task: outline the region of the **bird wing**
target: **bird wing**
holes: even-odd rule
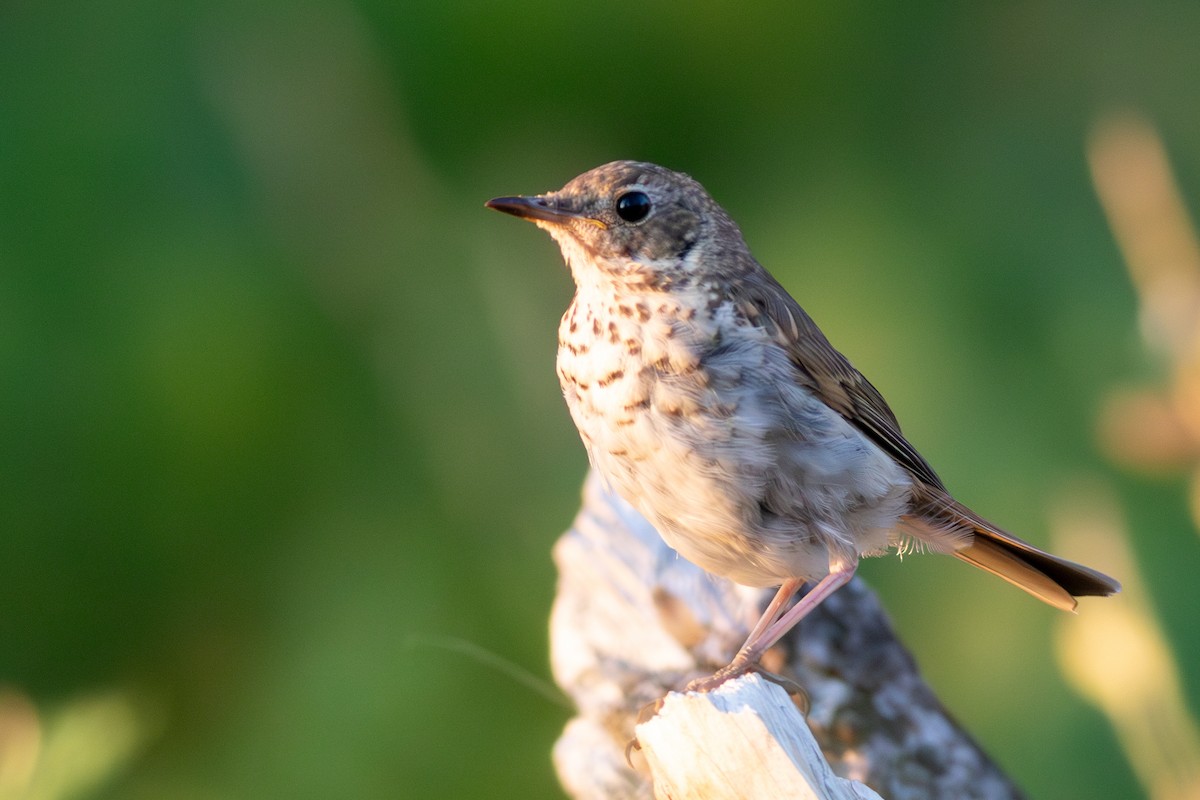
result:
[[[904,522],[926,541],[934,542],[945,536],[971,532],[971,539],[961,540],[952,548],[956,557],[999,576],[1051,605],[1067,610],[1075,609],[1074,595],[1107,595],[1120,591],[1120,584],[1110,577],[1089,568],[1045,552],[990,523],[952,498],[928,463],[903,436],[897,420],[879,392],[831,344],[799,304],[764,270],[732,287],[737,309],[750,323],[765,329],[786,352],[795,368],[796,379],[904,466],[918,480],[913,492],[912,507]]]
[[[737,310],[751,323],[766,330],[787,353],[796,371],[796,381],[808,389],[893,457],[913,475],[925,483],[943,490],[944,486],[930,465],[904,437],[895,416],[878,390],[833,347],[812,319],[776,280],[760,267],[750,280],[741,280],[731,287]]]

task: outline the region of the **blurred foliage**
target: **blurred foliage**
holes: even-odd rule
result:
[[[723,3],[613,5],[540,2],[112,2],[101,4],[8,2],[0,14],[0,579],[0,797],[560,797],[548,751],[567,713],[506,671],[464,654],[478,647],[547,678],[545,629],[554,580],[548,549],[573,512],[586,461],[559,398],[553,366],[556,322],[570,295],[569,279],[547,237],[481,208],[491,195],[547,190],[613,157],[650,159],[694,174],[741,223],[753,248],[891,401],[909,434],[965,502],[1035,541],[1046,541],[1045,512],[1057,487],[1081,472],[1108,476],[1126,506],[1134,552],[1181,665],[1184,697],[1200,697],[1200,631],[1193,622],[1200,553],[1178,479],[1139,478],[1105,463],[1094,444],[1094,413],[1111,385],[1157,372],[1138,342],[1133,291],[1090,183],[1083,145],[1098,116],[1129,106],[1156,122],[1193,213],[1200,195],[1200,5],[1184,2],[959,4]],[[1000,583],[935,557],[874,560],[864,567],[945,703],[1034,797],[1136,796],[1139,788],[1105,719],[1064,686],[1050,646],[1054,614]]]

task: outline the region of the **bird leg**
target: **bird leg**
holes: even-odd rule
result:
[[[823,578],[793,606],[785,612],[781,610],[804,583],[794,578],[783,583],[731,663],[711,676],[693,681],[686,686],[687,691],[710,691],[730,679],[754,670],[790,690],[795,684],[781,677],[768,673],[757,664],[761,656],[776,643],[804,617],[835,591],[851,580],[857,568],[857,558],[849,562],[831,562],[830,572]]]
[[[780,617],[786,604],[796,595],[803,586],[803,581],[799,579],[791,579],[784,582],[779,588],[771,601],[764,610],[756,624],[749,634],[740,652],[745,650],[748,645],[763,635],[766,630]]]
[[[804,617],[832,594],[851,580],[857,569],[857,558],[846,563],[840,562],[832,563],[830,572],[823,578],[790,609],[770,625],[762,635],[759,641],[748,640],[738,655],[745,653],[750,660],[755,661],[768,649],[776,643]]]

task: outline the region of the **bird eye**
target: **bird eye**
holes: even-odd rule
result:
[[[617,215],[622,219],[631,223],[636,223],[646,218],[651,209],[651,201],[646,193],[639,191],[630,191],[617,198],[615,206]]]

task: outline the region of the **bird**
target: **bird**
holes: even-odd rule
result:
[[[860,559],[894,550],[944,553],[996,575],[1057,609],[1075,611],[1078,596],[1106,596],[1120,591],[1120,583],[1101,572],[1046,552],[990,522],[957,500],[907,438],[883,396],[830,342],[806,311],[753,256],[738,225],[694,178],[655,164],[624,160],[601,165],[544,194],[495,197],[485,206],[532,222],[555,239],[575,284],[575,293],[558,329],[557,371],[564,398],[592,465],[609,487],[643,514],[671,548],[706,571],[750,587],[780,587],[728,666],[687,688],[704,692],[758,666],[759,658],[814,608],[853,577]],[[812,587],[788,607],[807,584]]]

